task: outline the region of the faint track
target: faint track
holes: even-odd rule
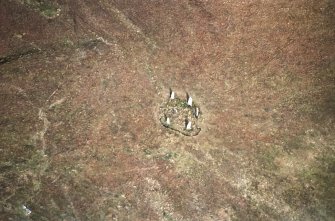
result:
[[[152,49],[158,48],[155,42],[151,38],[147,37],[140,27],[138,26],[121,11],[116,7],[105,1],[99,1],[102,2],[104,7],[110,12],[114,15],[115,15],[118,20],[129,30],[134,33],[142,37],[147,45]]]
[[[14,61],[20,59],[22,57],[26,56],[40,52],[40,49],[38,48],[32,47],[34,48],[23,49],[19,51],[15,52],[4,57],[0,57],[0,65]]]

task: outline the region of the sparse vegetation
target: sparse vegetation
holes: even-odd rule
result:
[[[24,4],[34,9],[39,11],[41,15],[49,19],[55,18],[55,17],[59,16],[60,10],[59,6],[53,1],[45,0],[17,0],[19,1],[23,4]]]
[[[224,220],[275,220],[300,221],[311,220],[334,221],[335,177],[334,50],[334,31],[335,5],[329,1],[269,1],[265,4],[255,1],[228,1],[222,4],[217,1],[136,1],[82,0],[60,1],[38,0],[15,0],[1,2],[0,84],[0,220]],[[180,130],[193,132],[201,126],[201,133],[186,135],[171,129],[177,123]],[[191,107],[186,103],[186,90],[194,100]],[[168,98],[168,87],[175,89],[175,99]],[[194,107],[200,107],[199,119],[194,114]],[[191,121],[191,131],[184,128]]]
[[[274,148],[263,149],[259,150],[258,156],[259,164],[265,169],[263,170],[273,171],[277,169],[278,169],[278,167],[275,162],[275,160],[278,156],[279,158],[281,153],[280,149],[277,148],[279,147],[272,147]]]
[[[306,169],[299,174],[299,179],[295,182],[289,185],[284,193],[284,197],[287,202],[292,206],[299,208],[300,207],[304,207],[306,211],[311,215],[312,219],[317,219],[321,217],[324,220],[331,220],[335,215],[333,210],[335,189],[334,185],[335,179],[335,162],[334,153],[330,154],[329,153],[317,159],[316,163],[307,169]]]
[[[171,152],[169,152],[167,153],[163,156],[164,161],[165,160],[170,160],[176,157],[177,155],[178,154]]]

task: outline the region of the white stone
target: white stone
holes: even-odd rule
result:
[[[25,216],[29,216],[31,214],[31,210],[29,209],[24,205],[22,205],[22,209]]]
[[[171,91],[170,96],[171,101],[172,100],[175,99],[175,92],[173,91]]]
[[[186,130],[191,130],[192,128],[192,122],[190,121],[188,121],[186,126]]]
[[[200,116],[199,115],[199,109],[200,108],[196,107],[195,114],[196,117]]]
[[[166,119],[166,124],[169,125],[170,125],[170,118],[168,116]]]
[[[188,97],[187,104],[190,106],[192,106],[193,101],[192,98],[193,97]]]

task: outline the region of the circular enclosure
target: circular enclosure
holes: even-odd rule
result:
[[[200,107],[191,100],[193,99],[189,96],[185,99],[177,98],[179,97],[174,97],[174,92],[170,92],[170,99],[163,103],[160,108],[160,121],[164,127],[178,132],[186,136],[195,136],[199,134],[201,130],[198,123],[201,116]]]

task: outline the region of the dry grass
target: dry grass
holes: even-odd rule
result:
[[[0,58],[24,52],[21,46],[32,46],[39,49],[38,53],[25,54],[0,64],[0,145],[0,219],[26,220],[333,220],[335,216],[332,206],[334,202],[334,158],[335,154],[334,113],[334,4],[330,1],[283,1],[263,3],[251,1],[235,2],[186,1],[149,2],[101,1],[97,2],[87,0],[55,5],[62,13],[51,20],[39,15],[43,2],[27,1],[23,5],[14,1],[6,2],[0,9],[0,22],[6,32],[1,33]],[[167,95],[169,87],[190,93],[203,113],[199,126],[202,130],[197,136],[189,137],[163,127],[160,121],[160,107]]]

